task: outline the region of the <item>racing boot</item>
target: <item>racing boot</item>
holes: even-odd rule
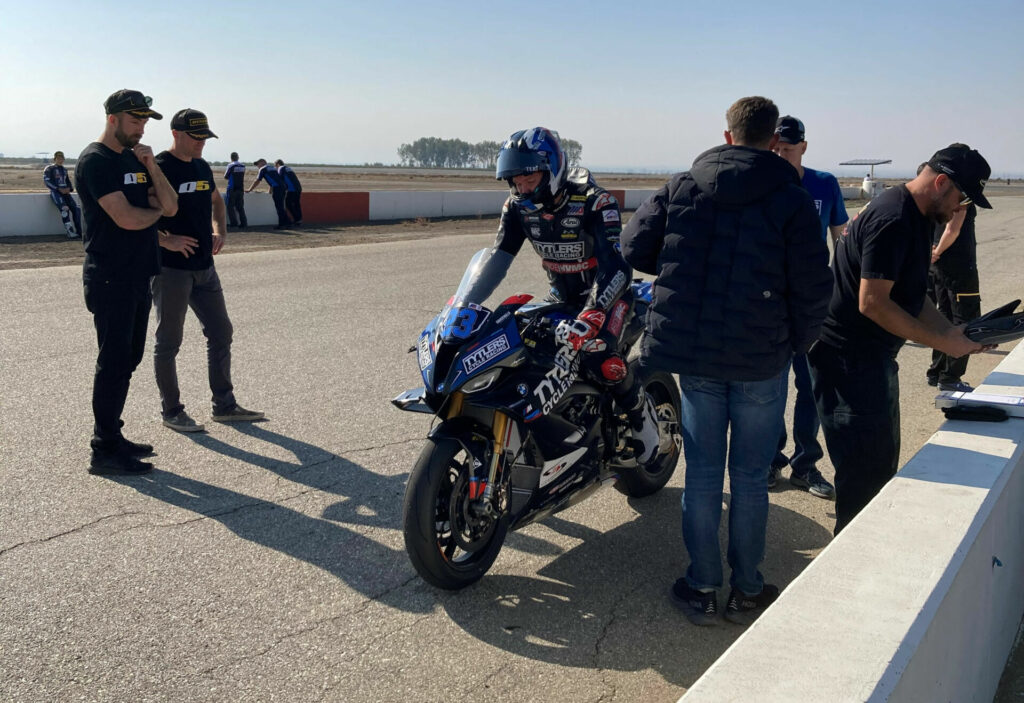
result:
[[[655,457],[660,443],[659,425],[653,402],[650,396],[644,393],[639,404],[634,408],[630,409],[627,414],[631,428],[632,441],[636,457],[639,464],[647,464]]]

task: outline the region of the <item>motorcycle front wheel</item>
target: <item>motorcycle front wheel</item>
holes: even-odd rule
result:
[[[451,438],[442,437],[429,439],[414,467],[407,484],[403,509],[403,526],[406,549],[413,566],[425,581],[441,589],[458,590],[478,581],[493,564],[502,545],[507,529],[507,518],[478,518],[470,510],[470,492],[469,483],[472,459],[459,442]]]

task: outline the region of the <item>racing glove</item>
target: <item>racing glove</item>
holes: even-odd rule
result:
[[[596,309],[590,309],[580,313],[574,321],[564,320],[557,325],[555,332],[555,339],[558,344],[571,347],[578,352],[586,342],[597,336],[604,324],[606,316],[604,312]]]

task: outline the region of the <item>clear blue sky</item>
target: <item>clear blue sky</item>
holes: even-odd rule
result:
[[[988,158],[995,176],[1024,173],[1024,1],[868,0],[795,2],[569,1],[558,3],[264,1],[160,4],[98,1],[34,3],[4,0],[0,8],[0,151],[12,157],[59,149],[74,155],[101,133],[104,97],[123,86],[144,91],[166,119],[148,123],[145,142],[159,149],[169,145],[169,116],[184,106],[202,109],[221,138],[210,143],[205,156],[218,161],[235,149],[249,163],[256,158],[332,163],[397,162],[397,146],[423,136],[499,141],[514,130],[540,124],[583,143],[583,164],[596,168],[683,169],[703,150],[722,142],[725,109],[737,98],[760,93],[805,122],[809,146],[804,164],[845,174],[864,170],[837,167],[840,160],[867,157],[893,158],[877,175],[903,175],[951,141],[966,141]]]

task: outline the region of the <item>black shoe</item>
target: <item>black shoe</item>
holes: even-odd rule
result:
[[[732,623],[742,625],[751,625],[761,613],[777,599],[780,593],[778,587],[765,583],[760,594],[753,596],[748,596],[735,587],[731,589],[724,616]]]
[[[817,469],[812,469],[801,475],[792,472],[789,481],[791,485],[806,490],[813,495],[828,500],[835,500],[836,493],[833,485],[826,480]]]
[[[150,472],[154,468],[150,462],[143,462],[123,451],[113,451],[93,450],[89,470],[89,474],[100,475],[136,475]]]
[[[781,471],[782,467],[777,467],[771,466],[769,470],[767,484],[767,489],[772,489],[776,487]]]
[[[926,379],[928,385],[934,387],[938,385],[938,378],[936,377],[931,376],[927,376]]]
[[[236,404],[233,408],[222,410],[214,409],[211,419],[216,422],[251,422],[265,419],[265,413],[258,411],[248,410]]]
[[[967,392],[973,392],[974,388],[965,382],[959,381],[953,382],[939,382],[938,387],[940,391]]]
[[[284,225],[279,225],[274,227],[274,230],[284,230],[288,229],[288,226]]]
[[[705,593],[694,589],[690,587],[684,576],[675,582],[670,591],[670,599],[675,606],[682,610],[691,623],[698,626],[709,626],[717,624],[718,615],[717,596],[714,591]]]
[[[135,443],[123,437],[121,439],[121,450],[131,456],[138,457],[154,455],[154,450],[152,445],[145,443]]]

